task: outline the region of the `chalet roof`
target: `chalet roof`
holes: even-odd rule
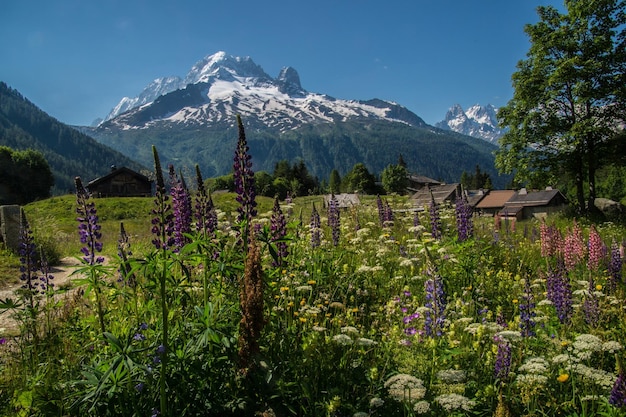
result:
[[[360,205],[360,200],[357,194],[340,193],[342,194],[336,194],[334,195],[338,203],[338,208],[346,208],[355,206]],[[328,208],[332,194],[324,195],[324,206]]]
[[[540,206],[549,205],[552,201],[556,199],[562,202],[568,201],[567,200],[564,195],[558,190],[549,188],[545,190],[528,192],[524,189],[522,189],[506,202],[506,206]]]
[[[504,207],[505,203],[511,199],[516,194],[516,190],[491,190],[488,194],[481,199],[476,206],[477,209],[489,209],[500,208]]]
[[[490,192],[487,190],[480,189],[478,190],[465,190],[465,193],[467,198],[468,204],[472,207],[476,207],[476,205]]]
[[[422,184],[441,184],[441,182],[422,175],[412,174],[410,174],[406,177],[412,182]]]
[[[418,191],[411,197],[411,201],[418,206],[424,206],[430,204],[432,197],[438,205],[446,201],[450,201],[454,202],[456,200],[456,196],[460,191],[460,184],[456,183],[451,184],[443,184],[430,186]]]
[[[149,178],[141,174],[126,167],[122,167],[118,168],[112,168],[111,172],[106,175],[93,180],[88,183],[86,188],[89,188],[91,186],[97,185],[123,173],[127,173],[137,178],[142,181],[151,182]]]

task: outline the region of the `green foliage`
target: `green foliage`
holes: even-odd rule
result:
[[[407,182],[408,184],[407,173],[407,169],[400,164],[395,165],[388,165],[383,171],[381,175],[381,179],[383,187],[386,193],[391,193],[404,194],[406,190]]]
[[[565,15],[552,6],[539,6],[538,11],[540,22],[525,27],[531,43],[527,59],[520,61],[513,76],[514,96],[498,113],[501,125],[510,128],[501,140],[501,147],[496,153],[496,165],[502,172],[515,174],[516,182],[541,187],[558,184],[565,175],[574,183],[577,205],[585,210],[586,198],[590,209],[597,194],[595,184],[598,168],[611,158],[604,145],[616,135],[616,120],[624,120],[626,96],[623,91],[625,55],[624,51],[625,5],[621,0],[601,0],[595,2],[567,1]],[[585,192],[585,180],[589,191]]]
[[[342,183],[342,188],[348,192],[355,193],[376,194],[377,190],[375,177],[369,171],[364,163],[356,163],[351,171],[344,176]]]
[[[342,213],[339,246],[332,246],[329,227],[323,224],[321,247],[312,248],[306,220],[313,203],[321,207],[320,196],[298,197],[287,211],[289,255],[284,266],[274,268],[270,241],[261,250],[264,326],[259,339],[260,351],[246,371],[240,368],[238,345],[242,277],[245,257],[231,234],[234,195],[219,192],[213,196],[220,215],[220,226],[211,240],[191,233],[190,242],[177,252],[156,250],[151,245],[151,199],[95,199],[99,214],[103,219],[103,241],[109,248],[110,266],[94,272],[82,265],[75,274],[93,287],[91,292],[70,294],[61,304],[50,304],[53,319],[38,341],[12,336],[0,349],[0,415],[70,415],[103,416],[166,415],[195,416],[233,416],[262,414],[319,416],[367,414],[380,415],[493,415],[504,408],[512,415],[576,415],[625,414],[598,396],[608,397],[616,372],[616,356],[622,358],[626,318],[622,307],[626,289],[622,279],[611,291],[606,257],[598,270],[590,270],[584,257],[568,271],[575,304],[571,323],[561,323],[548,299],[546,277],[561,255],[542,255],[541,222],[527,221],[495,230],[493,219],[476,219],[474,238],[458,243],[453,209],[441,207],[443,239],[436,241],[416,222],[404,196],[389,197],[395,220],[379,227],[375,197],[363,196],[361,206]],[[441,276],[446,300],[442,335],[429,337],[424,334],[430,297],[425,285],[435,271]],[[49,214],[59,215],[59,225],[75,221],[70,198],[54,198],[25,206],[32,224],[47,227]],[[537,323],[535,336],[523,338],[519,333],[525,281],[530,281]],[[496,381],[493,374],[500,339],[511,344],[511,377]],[[600,310],[597,326],[585,322],[585,286],[590,278],[596,283]],[[129,233],[132,253],[124,264],[116,255],[118,232],[119,220],[141,226]],[[621,242],[626,235],[622,226],[596,225],[604,242]],[[547,219],[564,237],[572,232],[572,219],[557,217]],[[113,219],[116,206],[126,203],[137,209],[125,219]],[[96,291],[100,287],[106,331],[100,331]],[[532,358],[542,358],[546,365],[532,374],[525,365]],[[270,212],[274,200],[260,197],[259,213]],[[267,234],[270,214],[254,219]],[[0,303],[13,311],[23,309],[23,303]],[[418,213],[419,224],[428,224],[428,213]],[[5,355],[11,345],[21,355]],[[585,239],[590,225],[581,223]]]
[[[465,171],[462,173],[460,181],[461,185],[466,189],[474,190],[479,189],[489,189],[493,188],[491,181],[490,175],[488,173],[481,171],[480,165],[477,165],[473,174],[468,173]]]
[[[15,150],[5,146],[0,146],[0,205],[14,204],[23,205],[40,199],[44,199],[50,196],[50,190],[54,183],[53,176],[49,166],[42,153],[31,149],[20,151]]]
[[[329,182],[328,183],[329,192],[337,194],[341,192],[341,178],[339,173],[337,169],[333,169],[330,174]]]
[[[399,123],[392,123],[381,121],[351,121],[303,126],[293,131],[280,132],[265,128],[247,129],[246,134],[254,170],[274,173],[276,164],[288,161],[291,166],[303,160],[311,177],[326,180],[334,168],[343,177],[356,163],[364,163],[374,175],[379,175],[385,167],[398,162],[398,155],[402,154],[408,171],[449,182],[457,182],[463,170],[471,172],[478,163],[490,175],[496,188],[504,188],[509,176],[500,176],[494,165],[494,145],[449,131],[433,131],[429,128],[418,128]],[[88,133],[102,143],[134,158],[148,167],[153,157],[144,145],[147,141],[156,145],[166,167],[169,162],[182,167],[194,167],[197,163],[207,178],[226,175],[232,171],[232,161],[222,155],[230,155],[236,144],[237,130],[226,126],[208,126],[200,128],[179,128],[175,129],[152,127],[145,129],[119,130],[113,126],[104,126],[94,129],[88,129]],[[286,177],[284,173],[279,175],[274,177]]]

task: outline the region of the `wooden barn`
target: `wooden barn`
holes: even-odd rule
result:
[[[446,204],[444,203],[454,204],[458,195],[461,195],[461,186],[457,182],[452,184],[443,184],[428,186],[418,191],[410,197],[410,202],[419,209],[430,206],[431,200],[432,198],[438,204]]]
[[[499,213],[502,218],[514,218],[518,220],[534,218],[544,218],[551,214],[561,211],[567,206],[568,202],[566,197],[558,190],[549,187],[541,191],[528,191],[523,188],[521,189],[505,203],[504,207]]]
[[[126,167],[117,168],[112,166],[111,172],[105,176],[95,179],[88,183],[86,187],[91,194],[96,197],[144,197],[152,195],[152,181],[147,177]]]
[[[510,200],[516,194],[516,190],[490,190],[475,206],[475,210],[481,215],[494,216],[502,210],[505,206],[506,202]]]

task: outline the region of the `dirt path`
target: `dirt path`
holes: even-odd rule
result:
[[[59,265],[51,268],[51,273],[54,277],[53,282],[56,288],[72,288],[71,280],[82,278],[79,275],[70,276],[75,269],[74,267],[79,264],[78,260],[72,257],[68,257],[62,259]],[[0,337],[4,335],[14,335],[18,333],[18,323],[10,316],[13,314],[9,311],[4,311],[0,310]],[[16,300],[16,296],[15,291],[21,287],[21,283],[17,283],[6,287],[0,288],[0,300],[5,300],[8,298]],[[67,293],[54,296],[59,298],[64,297]]]

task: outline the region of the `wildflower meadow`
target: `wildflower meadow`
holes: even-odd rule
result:
[[[20,325],[20,333],[0,337],[0,413],[9,416],[495,416],[626,416],[626,311],[623,269],[625,227],[558,216],[514,224],[476,216],[462,197],[455,206],[413,207],[404,196],[365,196],[359,206],[340,207],[333,195],[326,206],[322,197],[303,196],[257,204],[252,163],[241,121],[233,166],[236,189],[232,210],[218,207],[197,168],[195,186],[171,165],[164,170],[154,147],[156,190],[144,238],[137,239],[121,221],[115,248],[106,248],[98,199],[92,198],[77,178],[75,203],[76,239],[82,247],[72,290],[56,286],[42,251],[38,251],[29,222],[24,220],[20,255],[22,288],[10,299],[0,300],[0,314],[13,315]]]

